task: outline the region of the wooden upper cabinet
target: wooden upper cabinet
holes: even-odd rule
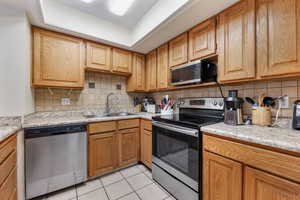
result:
[[[112,51],[113,57],[112,65],[113,67],[113,71],[116,72],[124,74],[131,74],[132,68],[132,53],[128,51],[120,49],[114,48],[113,49],[113,53]]]
[[[257,54],[258,74],[260,77],[287,76],[300,75],[300,6],[300,2],[297,0],[258,0],[257,23]]]
[[[33,54],[33,69],[32,86],[56,87],[73,88],[82,88],[84,85],[84,43],[81,39],[37,28],[33,28],[34,51]]]
[[[170,73],[170,69],[168,63],[168,44],[165,44],[157,49],[157,88],[160,89],[168,88],[169,84]]]
[[[188,34],[186,33],[184,33],[173,40],[169,42],[169,63],[170,67],[171,67],[186,63],[188,62]]]
[[[104,45],[94,43],[90,42],[87,42],[86,59],[86,65],[87,69],[101,71],[111,71],[111,47]]]
[[[155,90],[157,87],[157,51],[155,50],[151,52],[146,56],[146,89],[149,90]]]
[[[120,133],[119,150],[120,148],[119,159],[119,165],[121,166],[128,165],[134,163],[136,163],[138,160],[138,154],[139,140],[138,142],[139,136],[139,128],[135,128],[133,129],[129,129],[121,130]]]
[[[254,79],[256,74],[255,67],[255,0],[241,0],[240,2],[222,12],[219,16],[218,31],[218,71],[219,81],[222,82],[237,80],[243,80]]]
[[[193,28],[189,31],[189,60],[194,60],[198,59],[212,55],[216,53],[216,18],[212,18],[200,24]]]
[[[242,164],[225,158],[209,152],[204,151],[204,181],[203,190],[204,200],[242,200]]]
[[[244,186],[245,190],[244,199],[247,200],[300,200],[300,185],[296,183],[283,179],[255,169],[249,168],[251,167],[246,167],[245,172],[245,181]]]
[[[141,54],[134,53],[133,56],[132,74],[129,78],[128,76],[127,85],[127,90],[128,92],[139,91],[145,91],[146,89],[146,71],[145,60],[145,56]]]

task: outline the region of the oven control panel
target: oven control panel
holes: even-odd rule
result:
[[[224,109],[224,99],[222,98],[210,98],[201,97],[197,98],[184,98],[179,100],[179,107],[182,108],[194,108],[205,109],[222,110]]]

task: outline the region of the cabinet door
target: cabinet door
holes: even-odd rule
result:
[[[106,133],[93,135],[89,136],[89,176],[93,176],[100,175],[106,172],[108,172],[114,169],[115,169],[117,161],[117,152],[116,133],[114,132],[109,132],[111,133]]]
[[[155,90],[157,87],[157,54],[156,50],[154,50],[147,55],[146,60],[146,86],[147,90]]]
[[[142,129],[141,138],[141,160],[147,167],[152,168],[152,132],[148,131],[149,130]]]
[[[219,81],[223,82],[235,80],[244,80],[251,79],[255,78],[255,11],[255,0],[242,0],[237,4],[227,9],[219,15],[218,38],[218,52],[219,56],[218,61],[218,70]]]
[[[33,67],[33,77],[32,86],[58,87],[73,88],[83,87],[84,83],[84,45],[83,40],[76,38],[53,32],[44,30],[37,28],[33,28],[34,49],[33,56],[34,60]]]
[[[113,71],[116,72],[127,74],[131,74],[132,68],[132,53],[128,51],[120,49],[114,48],[113,49]]]
[[[300,2],[297,0],[258,0],[257,27],[257,56],[258,72],[260,77],[283,76],[291,76],[300,74]]]
[[[216,53],[216,19],[212,18],[200,24],[189,31],[189,58],[190,60],[194,60],[212,55]]]
[[[169,64],[171,67],[174,66],[186,63],[187,61],[188,63],[188,54],[187,56],[188,46],[187,33],[185,33],[181,35],[173,40],[169,42]]]
[[[135,54],[137,53],[133,54],[133,62],[132,75],[128,78],[127,85],[127,91],[145,91],[146,89],[146,75],[145,69],[146,71],[145,60],[145,56],[141,54]]]
[[[122,166],[127,165],[132,163],[136,163],[138,160],[138,139],[139,129],[137,128],[133,129],[127,129],[120,131],[120,139],[119,143],[120,147],[119,160],[119,165]]]
[[[86,56],[87,68],[92,70],[107,71],[111,71],[111,47],[104,45],[97,44],[89,42],[87,42],[87,51]]]
[[[169,70],[168,59],[168,44],[165,44],[157,49],[157,88],[160,89],[166,88],[169,86],[170,68]]]
[[[204,151],[204,181],[203,190],[204,200],[242,200],[242,166],[241,164],[209,152]]]
[[[246,166],[245,173],[245,177],[244,181],[245,193],[244,199],[247,200],[300,200],[300,185],[278,177],[269,174]]]

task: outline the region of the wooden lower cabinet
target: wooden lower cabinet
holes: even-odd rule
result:
[[[16,135],[13,135],[7,139],[2,142],[0,142],[0,199],[3,200],[17,200],[17,185],[16,156],[16,150],[17,152],[16,145]]]
[[[205,150],[204,155],[204,192],[203,194],[204,200],[241,200],[242,196],[242,164],[225,158],[212,153],[206,152]]]
[[[140,144],[139,139],[140,127],[140,123],[139,119],[129,119],[125,120],[120,120],[103,122],[93,123],[89,124],[88,128],[89,136],[89,174],[88,172],[89,177],[93,177],[101,175],[112,171],[120,167],[121,167],[139,162],[139,154]]]
[[[262,147],[252,147],[256,144],[243,144],[236,141],[231,141],[231,139],[220,138],[220,137],[204,134],[203,142],[204,146],[204,163],[203,169],[204,174],[203,183],[203,190],[204,200],[290,200],[300,200],[300,179],[298,178],[299,172],[298,168],[299,164],[300,155],[276,152],[279,150],[267,150]]]
[[[289,181],[285,179],[274,176],[259,170],[253,169],[249,167],[245,167],[245,180],[244,184],[245,190],[244,200],[300,200],[300,185],[296,183]]]
[[[139,128],[135,128],[133,129],[121,130],[119,134],[119,166],[122,166],[137,162],[138,160],[138,146],[139,132]]]
[[[148,130],[151,129],[152,129],[152,121],[146,120],[142,120],[141,125],[141,162],[145,164],[147,167],[152,168],[152,130]]]
[[[89,136],[89,175],[90,177],[103,174],[104,173],[111,171],[116,168],[117,162],[117,150],[116,152],[117,145],[116,136],[116,132],[107,132],[109,133],[105,133],[97,134]]]

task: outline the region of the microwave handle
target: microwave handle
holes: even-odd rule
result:
[[[199,131],[195,129],[191,129],[185,128],[179,126],[166,124],[164,123],[154,121],[152,124],[154,126],[168,130],[177,132],[185,134],[190,136],[197,137],[199,136]]]

